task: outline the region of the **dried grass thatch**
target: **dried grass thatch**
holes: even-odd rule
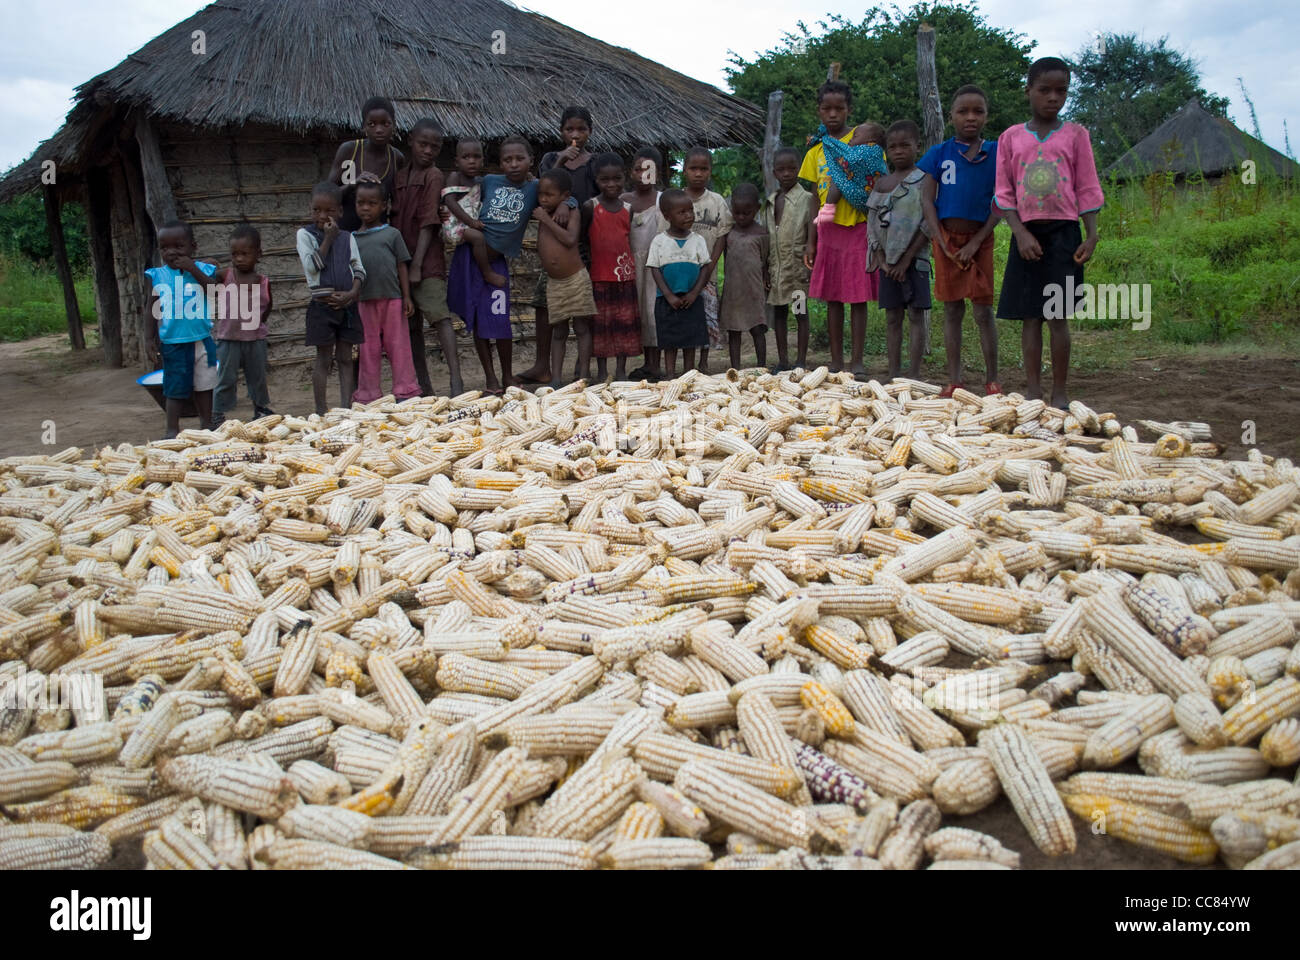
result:
[[[1290,177],[1300,173],[1297,163],[1273,148],[1240,130],[1229,121],[1207,112],[1194,97],[1176,113],[1130,149],[1106,169],[1104,176],[1122,180],[1158,172],[1167,172],[1182,176],[1193,174],[1218,176],[1237,168],[1244,160],[1253,159],[1262,172],[1270,169],[1279,176]]]
[[[408,129],[419,116],[434,116],[452,136],[472,135],[492,139],[516,132],[537,140],[553,140],[560,111],[570,103],[588,104],[597,121],[591,144],[599,149],[648,144],[711,145],[760,142],[764,118],[759,108],[626,50],[597,41],[552,19],[494,0],[220,0],[161,34],[115,67],[79,86],[66,126],[0,182],[0,199],[36,185],[43,159],[56,159],[62,172],[77,173],[83,167],[97,113],[107,107],[136,108],[149,115],[202,128],[229,128],[249,123],[269,124],[293,132],[357,135],[360,103],[378,93],[395,101],[398,128]],[[193,32],[203,30],[207,54],[193,53]],[[504,52],[493,53],[494,39],[504,40]]]

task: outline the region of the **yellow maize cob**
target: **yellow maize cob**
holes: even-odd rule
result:
[[[1105,796],[1070,792],[1063,797],[1066,808],[1089,823],[1095,832],[1117,838],[1173,857],[1184,862],[1199,864],[1212,863],[1218,854],[1218,846],[1209,831],[1197,828],[1173,817],[1135,804]]]
[[[1259,690],[1254,697],[1244,699],[1225,713],[1223,717],[1224,731],[1230,742],[1238,746],[1247,744],[1277,722],[1300,713],[1300,680],[1288,676],[1277,680]]]

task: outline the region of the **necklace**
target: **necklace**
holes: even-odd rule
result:
[[[381,180],[385,180],[391,170],[392,162],[392,149],[390,145],[388,149],[386,156],[387,161],[385,171],[380,177]],[[361,168],[364,172],[365,166],[365,160],[366,140],[363,138],[361,142]]]

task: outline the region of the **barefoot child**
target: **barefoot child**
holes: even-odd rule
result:
[[[692,230],[703,238],[709,251],[713,250],[717,242],[731,227],[730,207],[722,196],[708,188],[712,172],[712,158],[709,150],[703,147],[695,147],[686,152],[683,175],[686,191],[693,204],[694,221]],[[725,343],[718,320],[718,305],[717,289],[711,265],[707,282],[701,294],[707,323],[709,344],[700,352],[699,370],[707,374],[709,348],[721,348]]]
[[[730,364],[733,369],[740,369],[743,334],[747,331],[753,339],[758,367],[766,367],[766,317],[764,305],[770,284],[769,265],[769,232],[755,221],[759,210],[760,193],[752,183],[743,182],[734,186],[731,198],[732,229],[718,240],[712,255],[714,262],[724,261],[724,275],[720,306],[720,324],[728,334]]]
[[[997,143],[983,140],[981,134],[988,115],[987,97],[980,88],[969,84],[956,90],[949,115],[956,136],[932,147],[916,165],[927,174],[922,183],[922,198],[933,247],[934,295],[943,304],[945,346],[948,382],[940,397],[950,397],[955,389],[964,387],[961,376],[961,348],[965,301],[970,299],[985,365],[985,394],[1001,394],[997,368],[997,328],[993,321],[993,271],[994,229],[999,216],[992,204],[995,182]]]
[[[425,322],[437,327],[440,345],[449,367],[451,396],[456,396],[463,391],[447,299],[445,254],[440,229],[439,207],[443,190],[443,175],[434,164],[442,145],[442,129],[433,119],[423,118],[416,122],[410,135],[410,163],[397,172],[396,178],[397,202],[393,221],[413,257],[408,272],[412,298],[416,309],[409,322],[412,359],[422,396],[431,396],[433,391],[428,368],[424,329]]]
[[[188,223],[175,220],[163,224],[156,237],[163,265],[144,271],[151,283],[149,318],[146,322],[154,349],[162,364],[166,420],[166,440],[178,435],[182,402],[192,396],[198,411],[201,429],[211,428],[213,392],[218,377],[216,348],[211,335],[212,325],[208,307],[208,294],[216,288],[216,264],[194,261],[196,247],[192,229]]]
[[[844,304],[849,305],[852,344],[851,363],[854,374],[864,374],[863,355],[866,325],[866,303],[875,296],[866,267],[866,214],[841,195],[827,216],[822,214],[822,208],[829,203],[829,192],[832,185],[831,166],[820,135],[805,155],[798,176],[816,187],[811,196],[804,263],[812,272],[808,295],[826,302],[832,373],[843,369]],[[847,123],[853,100],[849,85],[839,81],[827,81],[817,90],[818,114],[822,127],[818,133],[848,144],[855,130]]]
[[[604,380],[607,376],[607,358],[616,357],[614,379],[625,380],[627,357],[640,351],[641,340],[634,258],[630,242],[631,215],[630,204],[620,198],[626,182],[623,161],[617,154],[603,153],[593,161],[600,195],[587,201],[583,208],[583,219],[588,225],[588,241],[590,246],[592,287],[596,308],[593,324],[593,352],[597,360],[597,379]]]
[[[219,380],[214,394],[213,423],[218,426],[236,403],[239,370],[243,369],[249,398],[253,405],[255,418],[271,415],[267,385],[267,318],[272,302],[269,278],[256,272],[262,254],[260,233],[246,222],[235,228],[230,239],[231,266],[222,275],[222,306],[215,328]]]
[[[655,307],[657,339],[664,356],[667,379],[676,378],[676,351],[683,349],[684,370],[695,366],[695,349],[706,349],[709,340],[702,293],[712,272],[711,254],[702,235],[693,231],[694,205],[685,190],[671,189],[664,192],[660,202],[661,210],[669,224],[668,230],[654,237],[647,261],[655,281],[658,294]]]
[[[660,357],[655,324],[655,303],[658,293],[650,268],[646,264],[653,237],[667,229],[667,222],[660,210],[660,180],[662,161],[659,151],[651,146],[640,150],[635,154],[632,171],[633,190],[620,197],[630,208],[629,236],[636,267],[636,281],[642,345],[645,363],[627,375],[632,379],[657,380],[661,373]]]
[[[482,142],[476,138],[463,138],[457,142],[455,154],[455,169],[447,176],[441,199],[449,214],[441,229],[443,234],[454,246],[453,258],[447,281],[447,301],[449,311],[460,315],[472,337],[474,326],[461,310],[473,308],[473,301],[468,303],[462,289],[461,274],[456,271],[457,257],[464,244],[464,232],[468,223],[476,222],[481,208],[481,180],[484,160]],[[444,352],[455,351],[453,330],[449,344],[444,342]],[[457,358],[455,384],[463,390],[463,383],[459,374],[459,363]],[[443,336],[440,328],[440,343]]]
[[[802,259],[810,214],[811,192],[798,181],[800,154],[794,147],[782,147],[774,154],[773,171],[779,188],[769,197],[764,219],[769,232],[769,265],[770,287],[766,302],[772,306],[778,361],[775,372],[792,369],[789,358],[787,316],[793,312],[796,325],[797,355],[795,366],[806,367],[809,335],[807,304],[809,272]]]
[[[447,195],[447,207],[463,224],[464,241],[454,253],[450,271],[448,292],[449,308],[464,319],[485,374],[485,390],[499,396],[511,378],[511,351],[513,334],[509,312],[510,294],[507,256],[518,256],[531,211],[536,204],[537,183],[527,179],[531,162],[531,148],[522,137],[507,137],[501,143],[499,160],[503,173],[479,177],[482,199],[479,215],[472,218],[455,196]],[[503,379],[498,380],[491,354],[491,341],[496,341]],[[473,154],[462,155],[458,146],[458,163],[463,171],[475,167]]]
[[[400,233],[394,226],[380,222],[385,201],[385,188],[380,182],[364,181],[356,186],[356,208],[362,227],[353,234],[366,273],[358,303],[365,339],[361,346],[357,389],[352,398],[358,403],[369,403],[382,397],[382,357],[387,355],[392,369],[393,395],[400,401],[419,396],[419,386],[411,359],[408,320],[415,310],[410,293],[408,266],[411,258]]]
[[[1073,304],[1059,311],[1054,303],[1072,276],[1074,290],[1082,289],[1084,264],[1091,258],[1097,243],[1097,213],[1104,201],[1087,129],[1058,117],[1068,95],[1070,72],[1067,63],[1053,56],[1036,61],[1029,69],[1027,90],[1032,120],[1008,128],[998,139],[995,202],[1013,233],[997,314],[999,318],[1023,320],[1022,343],[1028,399],[1041,399],[1042,323],[1050,324],[1053,381],[1051,406],[1064,410],[1069,402],[1066,389],[1070,354],[1069,318]],[[1082,238],[1078,222],[1081,216],[1088,233]]]
[[[599,192],[593,165],[594,156],[586,147],[593,128],[593,119],[587,107],[576,105],[565,108],[560,118],[560,137],[565,146],[562,150],[544,153],[539,163],[539,175],[559,166],[569,173],[572,180],[572,195],[576,207],[580,208]],[[537,352],[534,366],[518,375],[517,380],[524,384],[547,384],[552,380],[549,368],[551,329],[547,313],[547,277],[544,271],[539,276],[534,292],[533,304],[536,315]],[[589,262],[589,253],[584,237],[579,242],[579,251],[585,263]],[[567,226],[568,210],[557,210],[557,225]],[[558,370],[554,376],[560,377]]]
[[[360,227],[360,222],[355,206],[355,184],[365,180],[378,181],[384,184],[386,197],[391,200],[394,196],[397,170],[405,163],[405,156],[391,144],[395,133],[395,108],[388,98],[375,96],[363,103],[361,113],[365,138],[345,141],[336,152],[329,180],[343,187],[343,214],[339,224],[341,230],[354,231]],[[380,220],[388,222],[390,212],[386,205]]]
[[[337,364],[340,392],[340,407],[349,407],[355,390],[355,377],[352,357],[353,345],[363,343],[364,337],[357,302],[366,273],[353,235],[337,226],[341,214],[341,189],[333,182],[322,182],[314,188],[311,199],[312,225],[298,230],[297,249],[311,297],[306,313],[306,345],[317,348],[312,378],[316,414],[322,416],[327,412],[327,383],[331,363]]]
[[[554,213],[570,197],[571,179],[567,171],[553,167],[537,181],[538,203],[530,215],[539,221],[538,253],[547,276],[547,314],[552,330],[550,366],[554,376],[551,386],[556,389],[564,385],[562,374],[567,338],[571,321],[577,344],[579,378],[589,379],[592,350],[592,318],[596,312],[590,275],[577,251],[582,218],[576,216],[568,218],[568,223],[562,227],[554,218]]]
[[[868,201],[869,221],[869,263],[881,272],[879,284],[879,304],[886,314],[889,379],[899,376],[901,361],[902,325],[905,310],[910,320],[908,377],[918,377],[926,345],[925,312],[931,305],[929,247],[921,195],[921,182],[926,174],[915,166],[920,140],[920,129],[909,119],[891,124],[886,136],[886,153],[893,172],[877,178]]]

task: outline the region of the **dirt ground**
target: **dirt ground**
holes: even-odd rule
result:
[[[1257,446],[1266,454],[1300,459],[1300,359],[1207,355],[1203,358],[1182,356],[1143,358],[1129,369],[1072,374],[1069,394],[1101,412],[1115,412],[1125,423],[1138,419],[1204,421],[1212,427],[1214,439],[1227,445],[1227,457],[1243,456],[1243,422],[1253,421]],[[14,343],[0,343],[0,410],[5,410],[5,426],[0,438],[0,456],[31,455],[76,445],[90,450],[122,442],[141,443],[163,436],[164,421],[161,409],[135,380],[144,371],[105,368],[96,349],[76,355],[66,350],[66,338],[55,336]],[[273,368],[270,379],[271,405],[277,412],[307,415],[314,409],[308,368]],[[458,346],[466,389],[481,388],[483,374],[463,332]],[[432,384],[440,393],[448,390],[447,368],[436,351],[429,362]],[[515,371],[532,366],[532,345],[515,345]],[[1002,383],[1007,392],[1025,389],[1021,371],[1006,370]],[[252,407],[242,392],[233,417],[252,417]],[[922,374],[933,382],[944,382],[940,364],[925,366]],[[883,358],[867,358],[870,373],[885,378]],[[715,369],[726,354],[715,350],[711,359]],[[330,403],[338,401],[336,381],[329,391]],[[809,365],[825,361],[826,357],[814,352]],[[195,420],[183,420],[182,427],[195,425]]]
[[[1205,358],[1144,358],[1127,370],[1079,374],[1071,378],[1071,394],[1099,411],[1114,411],[1125,423],[1136,419],[1207,421],[1216,440],[1227,445],[1227,456],[1243,456],[1243,421],[1254,421],[1257,445],[1265,454],[1300,458],[1300,362],[1294,359],[1209,356]],[[139,443],[162,436],[163,412],[135,381],[140,371],[104,369],[98,351],[90,350],[78,357],[68,352],[59,336],[0,346],[0,408],[7,412],[0,440],[0,456],[29,455],[76,445],[90,450],[125,441]],[[1169,858],[1096,834],[1078,821],[1078,853],[1054,860],[1037,853],[1005,797],[975,816],[945,819],[945,825],[960,825],[991,833],[1022,854],[1022,866],[1029,869],[1194,869]],[[306,415],[312,408],[310,381],[306,370],[272,370],[271,405],[279,412]],[[481,386],[482,376],[467,341],[459,352],[467,388]],[[109,867],[130,868],[144,865],[136,844],[119,852]],[[429,362],[435,388],[447,390],[446,367],[436,355]],[[1019,371],[1007,371],[1002,384],[1007,391],[1023,390],[1024,380]],[[531,348],[516,347],[516,370],[531,364]],[[244,395],[232,416],[251,416],[251,406]],[[924,375],[940,382],[943,370],[936,365],[925,368]],[[883,377],[883,361],[879,357],[868,364],[872,374]],[[1138,773],[1135,763],[1119,769]],[[1295,770],[1274,773],[1292,778]]]

